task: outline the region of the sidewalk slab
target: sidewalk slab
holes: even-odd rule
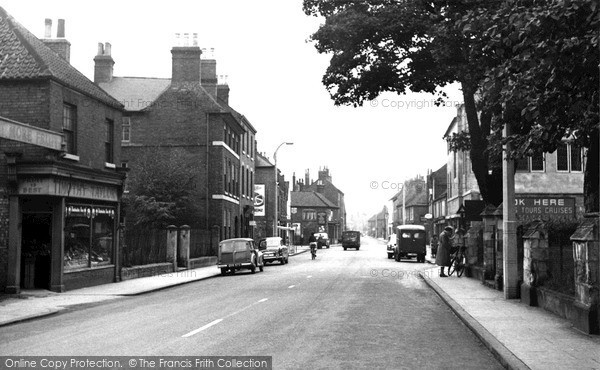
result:
[[[465,277],[459,278],[455,276],[440,278],[438,268],[431,268],[421,274],[426,283],[437,292],[456,314],[482,341],[489,348],[505,367],[512,369],[600,369],[600,336],[588,335],[573,328],[570,322],[540,308],[527,306],[518,300],[506,300],[502,292],[485,287],[480,281]]]
[[[25,290],[18,296],[13,296],[0,300],[0,326],[7,325],[28,320],[47,316],[61,312],[73,306],[97,303],[117,299],[124,296],[133,296],[156,291],[213,277],[220,275],[220,270],[215,266],[208,266],[200,268],[156,275],[107,284],[73,290],[62,293],[57,293],[46,290]],[[309,251],[309,246],[297,246],[295,253],[289,255],[294,256]]]

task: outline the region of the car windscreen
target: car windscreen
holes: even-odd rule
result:
[[[221,244],[221,252],[224,253],[232,253],[235,251],[243,251],[247,250],[247,242],[245,241],[232,241],[230,242],[226,242]]]

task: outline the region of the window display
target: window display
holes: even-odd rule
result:
[[[65,271],[76,269],[102,266],[111,264],[113,253],[113,235],[115,211],[114,208],[108,207],[73,205],[66,206],[64,266]]]

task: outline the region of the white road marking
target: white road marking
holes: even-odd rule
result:
[[[290,289],[296,286],[294,285],[290,285],[288,288]]]
[[[222,319],[217,319],[210,323],[201,327],[182,336],[184,338],[186,338],[194,335],[217,324],[224,320]]]
[[[225,319],[240,313],[257,304],[260,303],[264,302],[268,300],[268,298],[264,298],[260,300],[251,304],[220,319],[215,320],[212,322],[197,329],[186,334],[182,336],[182,338],[186,338],[194,335],[215,325],[219,323]]]

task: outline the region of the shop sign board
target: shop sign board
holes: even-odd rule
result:
[[[18,190],[19,195],[43,195],[58,196],[96,200],[109,201],[118,202],[118,195],[116,187],[100,184],[91,183],[78,180],[47,178],[40,179],[23,179],[19,181]]]
[[[63,136],[59,133],[43,129],[0,117],[0,138],[2,138],[43,147],[59,151],[62,149]]]
[[[524,221],[558,219],[575,219],[576,213],[575,198],[567,197],[517,197],[515,199],[515,210],[517,220]]]

